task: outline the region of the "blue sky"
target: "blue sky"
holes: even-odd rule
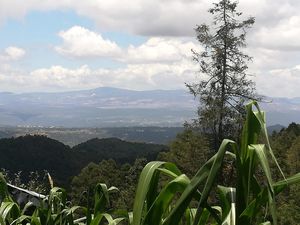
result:
[[[24,49],[29,53],[23,62],[22,67],[28,70],[31,70],[43,67],[49,67],[55,64],[62,64],[71,68],[76,68],[79,64],[84,64],[88,65],[92,68],[96,68],[100,66],[106,68],[114,68],[122,66],[122,63],[117,63],[109,59],[102,58],[71,60],[60,55],[53,51],[53,47],[60,44],[62,41],[58,34],[59,31],[68,29],[74,25],[97,31],[98,30],[93,21],[84,16],[80,16],[71,10],[52,10],[50,11],[35,11],[29,12],[23,19],[8,19],[0,28],[0,32],[4,34],[1,39],[0,45],[0,49],[4,49],[8,46],[14,45]],[[135,35],[131,35],[127,33],[115,31],[100,32],[104,38],[114,41],[120,46],[126,48],[131,44],[136,46],[141,44],[147,40],[146,37]]]
[[[138,90],[161,89],[185,89],[184,82],[193,82],[205,75],[197,73],[198,67],[192,60],[191,48],[200,52],[202,47],[195,40],[194,27],[198,24],[211,22],[207,9],[211,7],[212,0],[175,0],[171,1],[149,0],[124,0],[121,5],[117,0],[104,1],[100,0],[89,0],[85,1],[73,0],[30,0],[21,3],[17,0],[1,0],[0,5],[0,91],[22,92],[39,91],[62,91],[86,89],[107,86]],[[276,97],[293,97],[300,96],[298,89],[300,82],[300,38],[300,18],[299,14],[300,2],[289,0],[240,0],[239,9],[256,18],[256,22],[253,29],[249,30],[248,37],[248,47],[244,50],[254,58],[253,63],[249,65],[249,73],[256,75],[252,78],[256,82],[259,93]]]

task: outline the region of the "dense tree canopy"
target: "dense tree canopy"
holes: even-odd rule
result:
[[[127,142],[116,138],[100,139],[92,139],[72,148],[60,142],[45,136],[28,135],[15,138],[6,138],[0,139],[0,167],[8,170],[13,174],[22,171],[22,181],[20,182],[26,183],[31,180],[30,177],[31,172],[37,171],[41,174],[43,174],[45,170],[50,173],[54,181],[54,185],[61,186],[67,188],[71,182],[71,178],[79,173],[81,169],[91,162],[98,163],[103,160],[114,159],[117,164],[132,163],[138,158],[144,157],[150,160],[154,160],[159,152],[167,149],[167,146],[154,144]]]
[[[300,125],[295,123],[291,123],[287,128],[283,129],[279,133],[274,132],[271,137],[272,147],[277,158],[279,163],[287,176],[300,172]],[[300,188],[298,184],[297,186],[293,186],[286,191],[278,199],[279,225],[289,225],[298,224],[300,220],[300,214],[299,216],[300,208]],[[275,178],[280,177],[280,174],[273,169],[272,173]],[[275,168],[275,165],[272,166]]]
[[[207,160],[211,154],[211,152],[207,138],[199,133],[191,129],[187,129],[181,133],[179,133],[174,141],[170,143],[170,149],[168,152],[164,152],[160,153],[159,157],[160,160],[173,162],[186,174],[191,177],[194,175],[202,164],[207,161]]]
[[[133,205],[134,196],[136,187],[140,173],[147,162],[147,160],[143,158],[138,158],[132,165],[128,164],[118,165],[113,159],[107,160],[102,160],[99,164],[91,163],[84,167],[78,175],[73,178],[71,185],[72,189],[70,194],[72,198],[74,203],[78,204],[80,203],[86,204],[88,194],[93,195],[93,191],[98,183],[104,183],[110,186],[115,186],[120,190],[112,197],[112,205],[114,208],[125,209],[132,209]]]

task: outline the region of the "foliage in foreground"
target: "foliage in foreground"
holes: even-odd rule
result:
[[[58,188],[52,189],[47,197],[36,206],[31,202],[21,207],[14,201],[8,193],[5,181],[1,177],[0,190],[0,196],[2,200],[0,211],[0,224],[22,224],[26,223],[39,225],[64,224],[85,224],[89,225],[104,224],[157,225],[190,225],[219,224],[226,225],[277,224],[277,213],[275,201],[275,196],[284,190],[290,185],[300,182],[300,173],[285,179],[271,148],[266,130],[265,118],[264,113],[260,111],[256,103],[247,104],[247,116],[242,135],[241,145],[237,146],[236,142],[229,140],[224,140],[216,154],[203,164],[191,180],[172,163],[157,161],[151,162],[146,165],[141,173],[136,193],[132,212],[125,212],[109,209],[110,193],[117,191],[115,187],[108,188],[105,184],[98,184],[95,189],[93,201],[84,206],[68,206],[65,190]],[[231,157],[235,162],[236,178],[235,187],[217,186],[218,203],[210,201],[215,194],[214,185],[217,176],[221,169],[225,157]],[[273,160],[283,179],[275,182],[272,177],[270,165]],[[264,140],[262,144],[257,141],[262,136]],[[258,111],[254,112],[251,107],[256,106]]]

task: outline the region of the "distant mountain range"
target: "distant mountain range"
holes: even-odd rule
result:
[[[136,91],[112,88],[98,88],[90,90],[55,93],[26,93],[22,94],[8,93],[0,93],[0,125],[19,126],[38,126],[79,127],[110,127],[133,126],[181,126],[185,121],[195,117],[196,102],[190,94],[182,90],[166,91],[157,90],[151,91]]]
[[[0,93],[0,126],[36,126],[49,127],[53,126],[58,127],[115,127],[138,126],[180,126],[186,121],[196,117],[197,102],[192,95],[185,90],[167,90],[137,91],[105,87],[95,89],[69,92],[51,93],[26,93],[20,94],[5,92]],[[292,122],[300,123],[300,98],[269,98],[273,100],[269,103],[262,103],[261,108],[267,112],[268,125],[280,124],[285,126]]]

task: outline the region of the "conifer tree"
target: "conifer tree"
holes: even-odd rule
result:
[[[252,59],[241,50],[246,46],[245,37],[246,39],[246,30],[254,24],[255,20],[252,16],[244,20],[239,20],[243,13],[237,11],[237,3],[230,0],[221,0],[217,3],[214,3],[214,7],[209,10],[213,17],[213,22],[211,26],[204,24],[196,26],[197,39],[203,48],[202,52],[193,51],[194,59],[200,66],[200,73],[206,77],[198,82],[190,84],[186,84],[192,94],[199,98],[200,104],[198,111],[199,118],[197,120],[198,124],[204,132],[212,134],[215,146],[219,145],[223,138],[228,137],[235,138],[244,117],[244,102],[251,99],[257,99],[255,92],[255,83],[247,78],[247,63]]]

